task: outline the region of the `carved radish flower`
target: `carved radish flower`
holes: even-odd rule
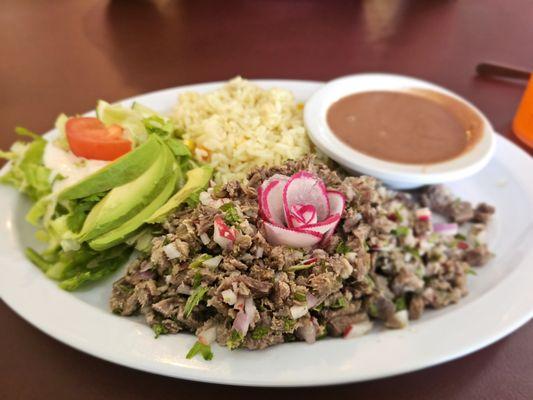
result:
[[[272,245],[284,245],[292,247],[309,247],[325,243],[333,233],[341,217],[345,204],[345,199],[343,194],[337,191],[327,189],[323,181],[315,175],[306,171],[301,171],[289,177],[277,174],[262,183],[258,190],[258,198],[260,214],[264,222],[267,239]]]

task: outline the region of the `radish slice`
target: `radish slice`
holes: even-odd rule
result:
[[[312,231],[324,234],[329,231],[335,228],[338,223],[341,217],[337,214],[326,219],[318,223],[304,226],[297,228],[293,229],[300,232],[305,232]]]
[[[303,226],[317,223],[317,219],[318,221],[316,210],[314,206],[307,204],[309,205],[292,205],[290,212],[291,223],[293,227],[299,227]]]
[[[345,202],[346,202],[344,194],[338,191],[331,190],[327,191],[327,195],[330,207],[329,215],[339,214],[341,217],[345,207]]]
[[[418,220],[425,221],[430,220],[432,215],[431,211],[429,208],[425,207],[425,208],[416,209],[415,214]]]
[[[290,210],[293,205],[311,205],[315,207],[317,215],[317,220],[320,221],[328,217],[330,209],[329,201],[326,187],[322,180],[315,175],[307,171],[302,171],[293,175],[288,181],[283,190],[283,206],[285,213],[285,219],[291,228]]]
[[[214,232],[213,239],[223,250],[231,249],[236,238],[236,232],[234,228],[230,228],[223,220],[219,215],[214,218]]]
[[[285,214],[283,209],[282,194],[285,186],[285,182],[278,180],[272,180],[267,186],[262,193],[262,212],[265,219],[269,222],[279,225],[285,224]]]
[[[267,240],[273,245],[284,245],[292,247],[310,247],[319,243],[322,238],[322,234],[318,232],[308,231],[303,232],[289,229],[281,226],[272,224],[266,221],[264,221],[266,236]]]

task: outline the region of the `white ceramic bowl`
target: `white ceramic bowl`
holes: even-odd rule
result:
[[[417,187],[423,185],[440,183],[462,179],[472,175],[479,171],[487,164],[494,153],[494,130],[487,118],[471,103],[459,96],[441,87],[419,79],[398,75],[375,73],[359,74],[339,78],[328,83],[315,92],[305,104],[304,113],[304,120],[310,136],[315,145],[328,156],[336,161],[350,172],[372,175],[380,179],[390,186],[397,189],[405,189]],[[478,114],[483,124],[481,139],[465,153],[451,160],[427,165],[419,165],[390,162],[375,158],[353,149],[337,138],[330,129],[327,122],[327,111],[332,104],[341,98],[355,93],[371,91],[404,91],[411,89],[420,89],[431,90],[451,97],[460,100]]]

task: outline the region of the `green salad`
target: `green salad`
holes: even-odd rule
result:
[[[36,236],[44,244],[42,249],[26,248],[26,256],[50,278],[59,282],[59,286],[66,290],[74,290],[87,283],[100,280],[113,272],[127,261],[133,251],[149,252],[153,236],[160,229],[158,224],[183,204],[196,204],[199,192],[208,184],[213,169],[207,165],[200,165],[192,159],[190,150],[181,139],[182,132],[178,131],[170,119],[138,103],[129,108],[100,101],[97,106],[96,118],[60,115],[56,122],[56,136],[46,139],[23,128],[17,128],[16,132],[30,140],[15,142],[9,151],[0,153],[0,157],[9,160],[8,168],[0,177],[0,182],[13,186],[32,200],[33,205],[26,216],[26,220],[38,228]]]

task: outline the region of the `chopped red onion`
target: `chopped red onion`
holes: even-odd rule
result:
[[[448,235],[452,236],[458,233],[458,224],[456,223],[434,223],[433,228],[434,232],[439,233],[443,235]]]

